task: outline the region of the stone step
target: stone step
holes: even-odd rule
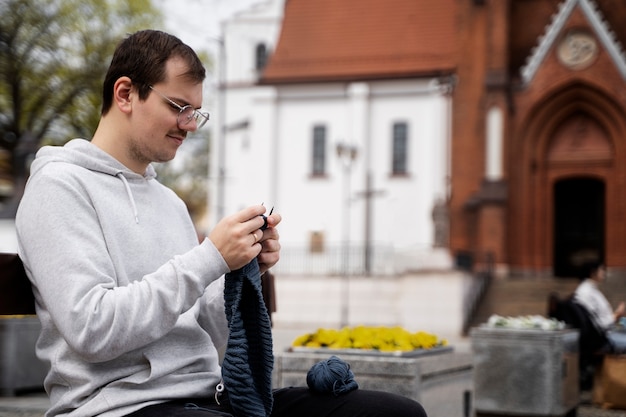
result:
[[[567,297],[573,293],[580,281],[576,279],[569,279],[552,278],[548,279],[493,279],[483,299],[477,310],[473,320],[471,326],[477,326],[487,321],[492,314],[496,314],[504,316],[537,315],[547,316],[547,301],[550,293],[555,292],[561,297]],[[614,308],[620,302],[626,299],[626,280],[614,279],[602,284],[600,288]]]
[[[472,321],[472,326],[477,326],[486,322],[491,315],[496,314],[504,316],[539,315],[545,316],[547,312],[547,301],[550,293],[555,292],[564,297],[572,293],[578,284],[578,280],[544,279],[495,279],[491,283]]]

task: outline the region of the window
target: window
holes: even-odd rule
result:
[[[408,127],[406,122],[398,122],[393,124],[392,151],[392,175],[404,175],[408,173]]]
[[[313,127],[312,162],[312,175],[316,176],[320,176],[325,174],[326,168],[326,126],[318,125]]]
[[[255,67],[257,71],[261,71],[265,68],[267,61],[268,56],[267,49],[266,45],[263,43],[259,43],[256,45],[255,54]]]

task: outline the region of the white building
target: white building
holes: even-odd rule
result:
[[[274,47],[282,20],[283,0],[272,0],[265,2],[261,2],[221,23],[221,34],[220,50],[216,58],[218,86],[216,110],[212,111],[213,141],[211,145],[211,167],[210,224],[214,224],[223,216],[234,212],[240,207],[269,200],[269,196],[265,195],[260,201],[254,195],[250,196],[250,188],[242,190],[247,194],[234,198],[242,191],[237,185],[239,181],[237,166],[244,156],[239,154],[250,138],[250,129],[255,97],[266,92],[267,88],[257,86],[261,70],[268,55]]]
[[[450,268],[450,261],[446,248],[446,217],[444,208],[448,193],[451,102],[448,93],[453,86],[453,75],[438,68],[422,69],[422,61],[416,60],[416,69],[381,77],[380,69],[363,73],[358,70],[335,77],[313,72],[309,77],[289,79],[289,74],[272,75],[276,50],[284,61],[286,55],[308,56],[308,51],[279,50],[293,48],[294,24],[298,25],[297,34],[315,38],[316,51],[310,51],[312,60],[320,48],[333,49],[333,44],[323,45],[323,33],[343,27],[342,46],[351,43],[348,26],[354,19],[333,24],[318,15],[308,13],[304,22],[294,22],[302,16],[302,2],[288,2],[283,26],[283,0],[273,0],[258,5],[224,23],[225,64],[225,113],[216,115],[215,141],[212,148],[212,223],[220,217],[252,204],[264,202],[268,209],[273,206],[284,216],[280,227],[282,254],[278,272],[293,274],[340,274],[396,274],[408,271]],[[262,73],[263,51],[269,52],[268,72]],[[341,52],[343,58],[359,57],[357,48],[348,53]],[[394,64],[382,57],[384,71]],[[373,61],[378,59],[370,47],[360,49],[371,52]],[[400,45],[399,50],[388,53],[404,53]],[[340,10],[334,20],[342,19]]]

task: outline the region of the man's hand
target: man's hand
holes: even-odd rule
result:
[[[614,313],[617,322],[621,317],[623,317],[625,314],[625,304],[624,302],[620,302]]]
[[[208,237],[213,243],[223,257],[231,271],[243,267],[259,255],[259,262],[270,262],[272,266],[278,259],[278,255],[269,255],[261,257],[262,251],[277,251],[279,247],[277,240],[278,236],[277,232],[270,232],[280,220],[280,215],[273,215],[268,217],[268,229],[261,232],[260,228],[264,225],[264,220],[261,216],[266,210],[263,205],[255,205],[242,210],[230,216],[224,218],[213,228]]]
[[[260,240],[262,248],[261,252],[258,254],[257,258],[261,274],[262,274],[268,270],[277,263],[280,257],[280,252],[279,233],[275,227],[283,219],[279,214],[273,214],[267,217],[267,229],[255,232],[264,234]]]

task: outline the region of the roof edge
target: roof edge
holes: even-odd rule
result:
[[[387,73],[359,74],[347,74],[343,75],[335,74],[330,74],[326,76],[308,76],[282,77],[278,76],[269,78],[262,77],[258,80],[257,85],[268,85],[309,84],[329,83],[327,82],[369,81],[394,80],[412,78],[432,78],[452,75],[456,73],[456,68],[447,68],[432,71]]]
[[[531,82],[550,49],[576,6],[580,6],[582,10],[599,39],[602,44],[609,54],[623,78],[626,79],[626,56],[622,47],[614,32],[611,31],[608,23],[604,20],[598,7],[593,0],[567,0],[559,5],[559,12],[553,15],[553,20],[547,27],[545,34],[539,38],[539,42],[537,46],[531,50],[531,54],[527,59],[526,64],[520,70],[523,84],[527,84]]]

